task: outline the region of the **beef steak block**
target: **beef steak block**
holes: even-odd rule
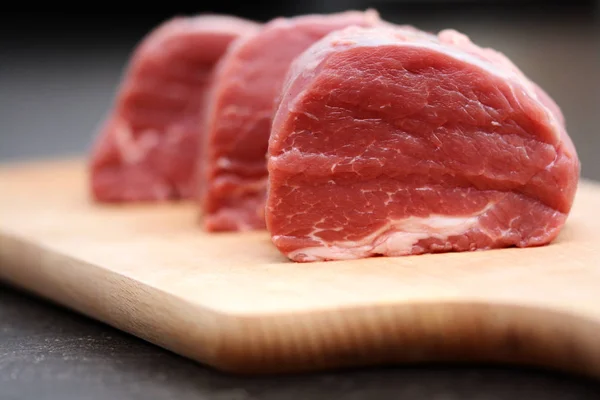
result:
[[[465,35],[450,29],[435,35],[385,27],[344,29],[326,36],[298,57],[290,69],[274,119],[268,151],[268,182],[266,223],[276,247],[292,260],[301,262],[363,258],[373,256],[401,256],[427,253],[545,245],[555,239],[564,225],[572,205],[580,173],[580,163],[558,105],[501,53],[476,46]]]
[[[92,150],[90,165],[90,184],[93,198],[100,202],[160,201],[194,197],[198,182],[196,178],[196,166],[201,144],[199,139],[202,134],[205,98],[215,64],[235,38],[255,32],[260,27],[257,23],[233,17],[217,15],[201,15],[193,17],[175,17],[160,25],[145,38],[136,49],[125,72],[113,105],[101,126]]]

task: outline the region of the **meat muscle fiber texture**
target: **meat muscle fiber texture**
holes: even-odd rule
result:
[[[91,190],[95,200],[106,202],[145,201],[161,201],[194,197],[197,183],[196,175],[203,115],[202,111],[214,66],[231,42],[238,37],[252,33],[260,29],[257,23],[233,17],[217,15],[201,15],[193,17],[175,17],[160,25],[143,40],[133,54],[112,108],[101,126],[92,151],[90,170]]]
[[[390,256],[545,245],[554,240],[564,224],[571,208],[579,178],[580,166],[576,151],[568,135],[559,108],[543,90],[529,80],[503,54],[477,46],[461,33],[449,29],[433,35],[381,28],[349,28],[326,36],[300,56],[290,68],[273,124],[268,153],[269,177],[266,222],[276,248],[296,262],[363,258],[376,255]]]
[[[230,48],[217,67],[207,119],[208,126],[201,175],[203,223],[207,231],[238,231],[265,229],[264,211],[267,175],[266,154],[275,105],[288,69],[292,61],[312,44],[332,31],[353,25],[368,26],[380,23],[379,15],[373,10],[319,15],[306,15],[290,18],[278,18],[269,22],[255,35],[237,40]]]

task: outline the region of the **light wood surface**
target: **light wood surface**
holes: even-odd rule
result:
[[[249,374],[294,372],[373,364],[428,362],[491,362],[542,366],[600,377],[600,184],[582,181],[571,217],[557,241],[546,247],[307,264],[290,263],[271,244],[267,233],[209,234],[201,232],[193,203],[99,206],[88,200],[84,165],[77,159],[6,165],[0,168],[0,278],[27,290],[195,360],[226,371]]]

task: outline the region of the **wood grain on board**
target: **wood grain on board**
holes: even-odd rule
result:
[[[0,168],[0,279],[217,369],[239,373],[281,373],[375,364],[424,362],[490,362],[543,366],[600,377],[600,184],[582,181],[570,219],[556,242],[545,247],[303,264],[290,263],[272,245],[266,232],[205,234],[199,227],[197,209],[191,202],[129,205],[96,205],[88,199],[85,167],[81,159],[44,161],[6,165]]]

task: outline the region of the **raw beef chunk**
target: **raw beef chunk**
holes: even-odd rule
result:
[[[275,246],[292,260],[302,262],[457,251],[467,251],[518,246],[523,247],[548,244],[558,235],[572,206],[581,166],[557,105],[500,53],[475,46],[466,36],[449,29],[436,36],[386,28],[346,29],[325,37],[301,55],[291,67],[273,123],[268,152],[268,186],[266,222]]]
[[[203,114],[202,109],[214,66],[233,39],[255,32],[260,27],[256,23],[228,16],[204,15],[190,18],[176,17],[162,24],[144,39],[133,55],[112,108],[102,125],[92,152],[90,170],[91,191],[95,200],[106,202],[145,201],[158,201],[193,197],[197,183],[195,166],[198,158]]]
[[[239,231],[265,228],[264,213],[267,174],[266,163],[266,154],[275,104],[288,69],[293,59],[315,42],[332,31],[353,25],[370,26],[380,22],[378,14],[371,9],[364,12],[354,11],[325,15],[309,15],[290,18],[278,18],[267,23],[259,33],[250,37],[240,39],[233,44],[218,64],[209,107],[207,142],[204,146],[206,153],[202,158],[204,162],[201,171],[202,203],[204,227],[209,231]]]

